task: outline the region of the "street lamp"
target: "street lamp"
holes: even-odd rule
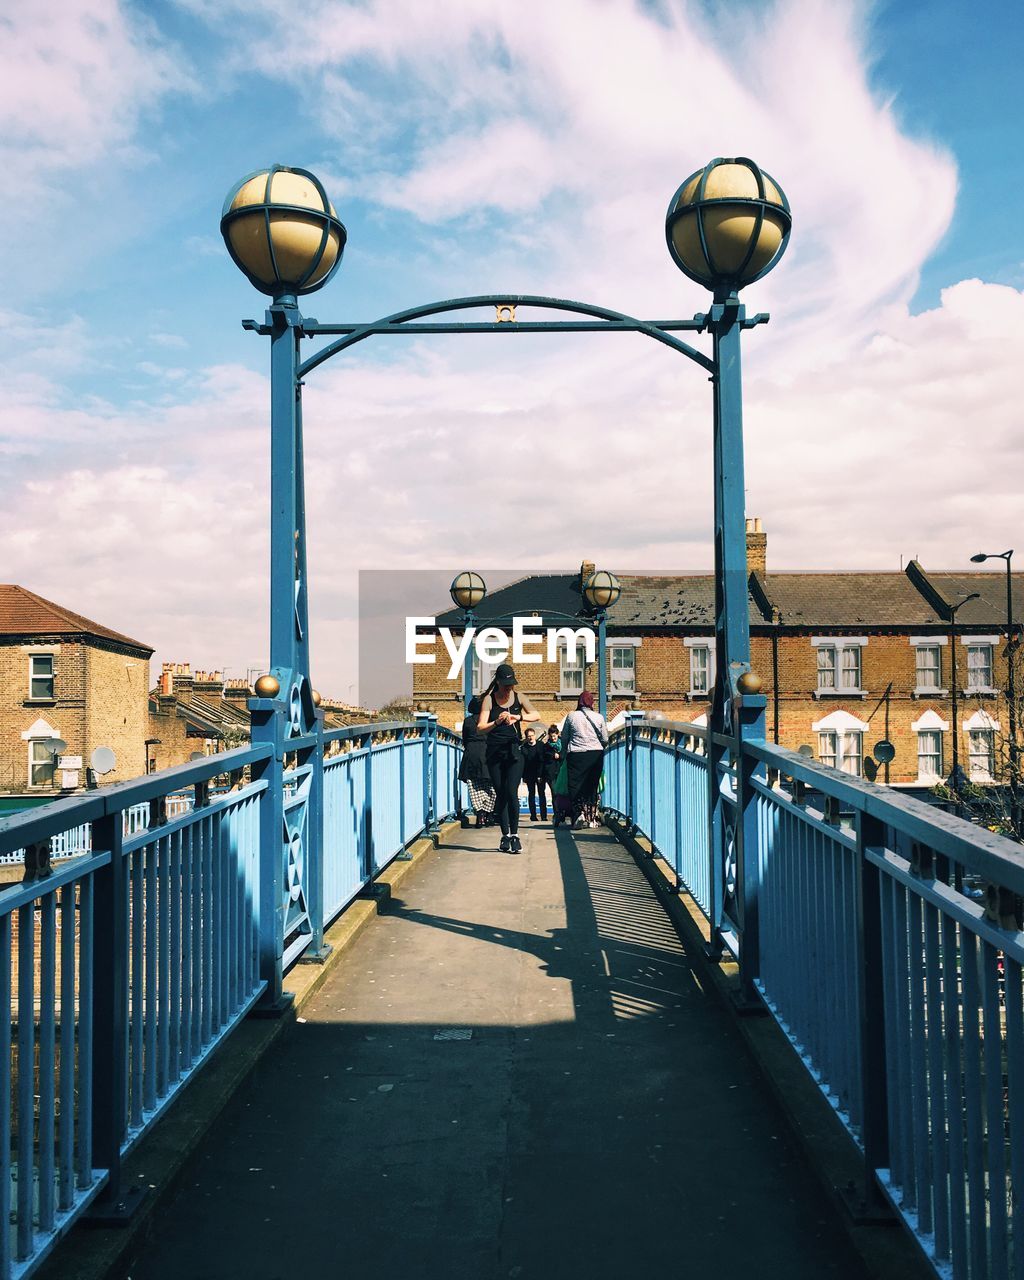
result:
[[[463,610],[463,628],[467,632],[475,621],[474,609],[482,603],[487,593],[486,584],[480,575],[471,571],[463,571],[451,582],[450,595],[455,605]],[[464,719],[469,713],[469,703],[472,697],[472,646],[468,646],[466,651],[463,673],[463,699]]]
[[[1015,624],[1013,616],[1012,581],[1011,565],[1013,548],[1003,553],[979,553],[972,556],[970,561],[977,563],[996,558],[1004,560],[1006,569],[1007,663],[1007,687],[1009,731],[1010,797],[1014,827],[1017,831],[1017,797],[1019,777],[1019,764],[1017,734],[1017,714],[1014,657],[1014,636]]]
[[[962,804],[960,778],[957,699],[958,695],[955,631],[957,613],[967,602],[981,597],[976,592],[965,596],[955,605],[949,605],[950,625],[951,677],[952,721],[952,765],[951,780],[954,797],[955,812],[962,817]]]
[[[736,902],[742,945],[743,998],[756,1003],[752,981],[757,971],[758,938],[756,872],[746,873],[744,848],[757,849],[756,807],[751,802],[753,777],[759,766],[741,750],[742,741],[765,738],[765,697],[759,693],[759,682],[751,671],[745,526],[740,331],[768,319],[764,314],[747,319],[737,291],[771,271],[786,250],[791,228],[790,206],[779,184],[748,158],[716,159],[686,179],[670,201],[666,219],[666,237],[671,258],[686,275],[713,291],[714,302],[703,323],[713,336],[715,621],[717,674],[709,719],[710,845],[712,852],[712,936],[708,951],[720,955],[725,909],[731,883],[741,886]],[[736,791],[725,781],[730,758],[736,773]]]
[[[599,570],[592,574],[587,580],[583,588],[584,595],[592,610],[596,612],[598,623],[599,712],[603,718],[607,716],[606,620],[607,610],[616,603],[621,593],[621,587],[615,575],[607,571]]]

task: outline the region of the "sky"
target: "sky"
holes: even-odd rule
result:
[[[1024,52],[1024,8],[1001,0],[981,10],[956,0],[729,0],[305,0],[56,0],[47,6],[0,0],[0,150],[11,181],[0,214],[6,288],[0,306],[1,576],[155,647],[155,658],[239,675],[268,661],[269,344],[240,326],[267,304],[230,262],[217,229],[224,196],[237,179],[272,162],[309,167],[322,178],[350,236],[340,271],[302,307],[321,321],[363,321],[438,299],[502,291],[572,298],[649,318],[688,317],[706,308],[708,295],[674,268],[664,242],[664,209],[682,179],[717,155],[751,155],[785,188],[793,210],[793,236],[782,263],[743,297],[772,321],[743,338],[747,508],[768,530],[768,569],[896,569],[915,555],[929,568],[964,569],[974,551],[1004,551],[1019,541],[1024,452],[1018,371],[1024,366],[1024,150],[1015,82]],[[638,335],[375,338],[315,370],[304,389],[313,685],[345,699],[357,684],[359,570],[571,569],[585,559],[626,572],[704,571],[712,566],[711,401],[698,367]]]

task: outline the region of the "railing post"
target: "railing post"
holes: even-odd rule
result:
[[[866,856],[869,849],[885,847],[885,826],[879,820],[859,811],[856,826],[858,866],[856,884],[856,925],[860,1052],[860,1077],[863,1151],[862,1210],[877,1209],[883,1204],[875,1179],[875,1170],[889,1167],[889,1148],[881,894],[881,869]]]
[[[763,851],[760,846],[760,834],[758,818],[758,794],[753,784],[756,777],[765,778],[765,766],[743,748],[747,742],[764,740],[764,722],[767,699],[762,695],[743,694],[737,701],[739,736],[736,753],[737,807],[736,867],[740,942],[739,971],[741,1005],[753,1011],[762,1011],[764,1007],[754,985],[760,974],[760,951],[759,906],[763,869]]]
[[[128,1107],[129,999],[128,984],[129,937],[129,900],[128,861],[123,852],[123,814],[119,809],[93,823],[93,852],[109,851],[110,862],[93,874],[92,978],[93,982],[92,1091],[91,1114],[93,1163],[95,1168],[108,1170],[107,1184],[89,1214],[91,1221],[113,1224],[126,1221],[145,1195],[144,1188],[134,1186],[124,1190],[121,1185],[121,1149],[127,1133]],[[142,1017],[140,1007],[131,1016]]]
[[[284,755],[284,703],[276,699],[253,698],[249,703],[251,718],[251,740],[254,745],[268,744],[272,749],[271,756],[253,767],[253,780],[267,780],[267,789],[261,793],[259,828],[260,842],[259,865],[259,972],[267,987],[255,1012],[263,1016],[277,1016],[290,1006],[293,996],[283,991],[284,924],[285,916],[284,871],[285,824],[283,771]]]
[[[373,818],[373,758],[374,736],[372,730],[366,734],[365,740],[366,754],[364,758],[364,806],[363,839],[363,857],[362,876],[368,883],[373,877],[375,864]]]
[[[310,786],[306,821],[307,827],[304,875],[307,907],[311,931],[311,942],[301,958],[302,962],[323,963],[332,951],[332,947],[324,942],[324,851],[325,847],[324,814],[324,740],[323,733],[324,711],[317,709],[314,723],[315,745],[309,750]]]
[[[636,819],[636,734],[637,722],[642,719],[642,712],[631,710],[625,713],[626,723],[626,737],[625,748],[627,755],[625,764],[626,798],[627,807],[626,814],[628,832],[635,833],[638,829]]]
[[[399,729],[396,737],[399,754],[399,835],[401,850],[397,857],[400,861],[412,861],[412,856],[406,847],[405,792],[406,754],[406,738],[404,729]]]
[[[423,829],[425,834],[430,834],[438,830],[436,800],[437,796],[436,781],[436,743],[437,716],[429,712],[415,712],[414,717],[421,728],[423,737]]]

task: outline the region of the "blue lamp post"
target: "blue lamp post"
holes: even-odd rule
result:
[[[487,593],[486,584],[480,575],[471,571],[462,571],[453,581],[450,588],[450,595],[455,605],[463,610],[463,623],[467,631],[476,621],[474,610],[482,603]],[[463,672],[463,708],[464,718],[469,714],[469,703],[473,695],[472,684],[472,648],[468,648],[466,653]]]
[[[608,683],[606,633],[607,612],[619,599],[621,589],[618,579],[608,571],[600,570],[590,576],[584,586],[584,595],[591,609],[595,611],[598,623],[598,668],[599,710],[602,717],[607,717],[607,687]]]
[[[251,701],[252,741],[272,743],[275,753],[266,766],[269,802],[261,808],[260,970],[267,983],[264,1010],[277,1013],[290,1002],[281,985],[288,952],[322,960],[328,950],[323,942],[322,828],[323,824],[323,719],[310,679],[305,510],[299,347],[304,331],[297,298],[322,287],[338,269],[347,234],[317,177],[305,170],[275,165],[240,180],[229,193],[222,212],[221,231],[231,257],[255,287],[272,298],[263,326],[246,323],[271,339],[271,443],[270,671],[256,682],[256,697]],[[286,754],[293,756],[292,787],[286,802],[283,774]]]
[[[713,337],[715,623],[717,672],[710,719],[709,755],[712,867],[712,950],[720,951],[722,932],[734,926],[742,940],[741,971],[745,993],[752,998],[758,950],[757,921],[756,816],[752,802],[755,767],[739,750],[744,739],[764,739],[765,698],[760,693],[760,679],[751,671],[745,529],[740,334],[761,317],[748,321],[738,291],[767,273],[784,253],[792,226],[788,202],[779,185],[749,158],[717,159],[690,176],[672,197],[666,219],[666,236],[671,257],[685,274],[713,291],[714,302],[704,324]],[[751,852],[750,865],[744,867],[744,845]]]

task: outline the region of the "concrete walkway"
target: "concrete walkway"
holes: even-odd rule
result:
[[[574,834],[527,822],[523,856],[500,855],[492,832],[465,832],[402,884],[403,897],[363,934],[292,1030],[268,1053],[185,1168],[177,1191],[128,1270],[132,1280],[293,1280],[309,1276],[414,1280],[681,1277],[784,1275],[789,1280],[864,1277],[828,1202],[790,1147],[784,1125],[718,1000],[702,991],[676,933],[631,857],[604,830]]]

